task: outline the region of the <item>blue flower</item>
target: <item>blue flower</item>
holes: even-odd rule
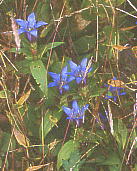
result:
[[[110,99],[111,98],[115,101],[116,101],[118,96],[125,95],[126,93],[125,91],[124,93],[124,88],[122,87],[116,87],[118,86],[113,87],[112,85],[106,85],[104,86],[108,87],[109,95],[108,93],[105,97],[105,99]],[[113,80],[117,80],[116,76],[115,78],[114,76]],[[110,95],[111,94],[113,95]]]
[[[73,76],[76,81],[77,85],[78,84],[83,81],[86,85],[86,79],[87,75],[92,69],[92,67],[88,66],[87,67],[87,63],[88,59],[86,58],[85,58],[81,61],[80,65],[78,65],[72,61],[69,61],[70,69],[71,67],[71,72],[67,73],[72,76]]]
[[[16,23],[21,27],[18,29],[18,33],[20,34],[24,33],[26,34],[28,39],[30,40],[28,41],[32,41],[33,36],[34,37],[37,38],[38,31],[37,28],[41,27],[39,26],[47,25],[48,23],[41,21],[36,21],[34,12],[32,13],[28,16],[27,21],[25,20],[20,19],[16,19]]]
[[[68,119],[72,121],[74,121],[72,120],[76,121],[76,123],[79,127],[79,123],[81,119],[82,119],[84,123],[85,114],[84,114],[87,109],[88,109],[89,105],[87,104],[81,108],[79,107],[76,100],[75,99],[72,103],[72,109],[64,106],[62,107],[64,111],[68,116],[66,119]]]
[[[63,68],[60,74],[55,73],[51,72],[49,72],[49,75],[53,78],[53,82],[49,83],[48,86],[48,87],[52,87],[57,86],[61,94],[62,94],[64,88],[64,90],[69,90],[70,87],[69,87],[68,83],[72,81],[73,79],[74,81],[74,78],[70,76],[69,78],[67,74],[67,68],[68,70],[67,66]]]

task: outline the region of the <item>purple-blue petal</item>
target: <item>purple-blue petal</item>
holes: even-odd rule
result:
[[[80,77],[76,77],[76,83],[79,84],[82,80],[84,78]]]
[[[44,25],[48,25],[48,23],[42,21],[38,21],[35,25],[35,28],[39,28],[39,27]]]
[[[83,60],[82,58],[81,64],[80,64],[82,68],[86,68],[87,64],[87,60],[89,59],[85,58]]]
[[[71,116],[72,112],[72,109],[71,109],[67,107],[63,106],[62,108],[67,115],[70,116]]]
[[[48,84],[48,87],[51,87],[58,86],[58,83],[56,82],[52,82]]]
[[[118,93],[118,95],[125,95],[127,93],[125,92],[121,92],[123,93]]]
[[[67,79],[67,81],[68,83],[76,79],[75,78],[74,76],[69,76]]]
[[[33,36],[29,33],[31,32],[27,31],[25,32],[29,41],[31,42],[33,38],[32,39]]]
[[[64,90],[69,90],[69,85],[67,84],[65,85],[63,85],[62,88],[66,89]]]
[[[114,87],[110,86],[109,89],[109,91],[112,91],[110,92],[114,91],[118,91],[118,87]]]
[[[30,28],[34,28],[34,27],[36,23],[35,16],[34,12],[30,14],[27,19],[28,23],[28,27]],[[35,35],[35,37],[36,37],[36,36]]]
[[[117,99],[117,96],[113,96],[114,101],[118,100]]]
[[[106,95],[105,98],[106,99],[113,98],[115,96]]]
[[[66,74],[67,73],[67,69],[68,69],[66,65],[62,70],[62,74]]]
[[[68,69],[66,65],[62,70],[61,75],[62,80],[65,81],[67,80],[67,69]]]
[[[38,31],[36,29],[34,30],[29,31],[29,33],[35,37],[37,37],[37,33]]]
[[[71,71],[75,71],[77,68],[77,64],[72,61],[67,62],[69,63],[71,70]]]
[[[49,75],[55,80],[60,80],[60,74],[59,74],[52,72],[48,72]]]
[[[72,107],[75,111],[79,111],[79,107],[77,101],[75,99],[72,103]]]
[[[63,92],[62,88],[59,89],[60,94],[64,93]]]
[[[117,79],[114,75],[113,80],[117,80]]]
[[[28,22],[24,20],[20,19],[16,19],[16,21],[15,19],[16,23],[25,29],[27,29],[27,26]]]

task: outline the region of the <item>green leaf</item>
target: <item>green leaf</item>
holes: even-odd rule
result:
[[[120,118],[119,120],[118,118],[117,122],[114,123],[114,135],[120,147],[122,147],[122,149],[124,149],[126,142],[128,133],[127,129],[125,125]]]
[[[77,148],[78,150],[78,143],[72,140],[69,141],[64,144],[64,147],[63,145],[58,155],[57,163],[57,167],[58,171],[59,169],[62,165],[63,164],[63,160],[68,160],[70,157],[72,152],[73,153]]]
[[[25,59],[24,60],[18,61],[16,62],[16,66],[19,71],[17,72],[21,74],[22,73],[26,74],[30,74],[30,62],[32,61]]]
[[[96,97],[102,95],[105,91],[107,89],[103,88],[102,89],[100,88],[96,88],[96,90],[95,88],[93,92],[92,90],[92,93],[90,97]]]
[[[1,138],[0,141],[0,148],[1,146],[0,153],[2,157],[6,152],[7,152],[9,144],[11,138],[11,134],[4,132],[4,133]],[[12,148],[15,148],[15,145],[16,143],[14,138],[12,138]]]
[[[40,114],[40,111],[35,109],[35,106],[28,105],[27,107],[28,111],[27,110],[27,115],[24,116],[24,121],[27,128],[27,129],[31,135],[35,136],[35,138],[39,136],[39,126],[38,122]],[[24,113],[26,111],[23,111],[23,112]],[[25,110],[27,109],[23,109]]]
[[[81,159],[80,161],[80,156],[79,151],[75,150],[77,151],[73,151],[75,152],[71,153],[70,158],[69,160],[63,160],[63,166],[65,170],[66,171],[70,171],[72,167],[74,171],[79,171],[79,167],[81,163],[82,165]]]
[[[84,36],[82,37],[81,37],[77,40],[74,42],[75,47],[76,51],[78,51],[79,54],[86,52],[89,48],[90,47],[94,47],[95,43],[95,37],[93,36]]]
[[[98,164],[101,165],[119,165],[121,162],[117,153],[113,152],[110,152],[107,158],[107,159],[100,163]]]
[[[6,98],[6,95],[4,90],[1,90],[0,93],[0,98]]]
[[[53,48],[57,47],[63,44],[65,42],[53,42],[55,43],[50,43],[43,47],[40,51],[41,53],[40,54],[40,58],[42,58],[44,54],[45,53],[49,50]]]
[[[109,170],[112,171],[119,171],[120,169],[120,167],[118,166],[109,166]]]
[[[40,60],[36,60],[38,61],[32,61],[30,64],[30,68],[32,75],[36,81],[39,86],[41,90],[44,94],[44,96],[47,96],[47,90],[48,92],[47,85],[47,71],[44,66],[43,62]]]
[[[40,129],[40,135],[42,130],[43,132],[44,139],[46,136],[51,130],[54,126],[57,126],[57,123],[60,119],[62,115],[62,112],[58,111],[54,111],[54,113],[50,111],[49,112],[45,114],[43,127],[43,131],[42,128],[42,123]]]

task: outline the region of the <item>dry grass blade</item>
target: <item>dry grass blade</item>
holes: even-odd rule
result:
[[[107,116],[110,128],[110,131],[112,135],[114,134],[113,121],[112,113],[109,101],[108,102],[108,116]]]
[[[135,56],[136,59],[137,57],[137,46],[133,46],[135,47],[132,47],[132,50]]]
[[[26,102],[26,101],[29,97],[31,92],[31,88],[29,91],[22,96],[20,98],[17,102],[17,104],[21,106],[22,104],[23,106],[24,102]]]
[[[15,40],[16,45],[18,50],[20,49],[20,43],[21,41],[19,37],[17,26],[14,18],[11,16],[10,18],[11,20],[12,28]]]
[[[120,28],[121,31],[126,31],[131,30],[137,27],[137,26],[129,26],[131,27]]]

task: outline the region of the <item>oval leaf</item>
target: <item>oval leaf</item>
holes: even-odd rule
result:
[[[39,86],[41,90],[44,94],[46,97],[47,95],[47,72],[42,61],[40,60],[36,60],[38,61],[32,61],[30,64],[30,68],[32,75],[36,81]]]
[[[58,154],[57,167],[58,171],[59,169],[62,165],[63,164],[62,161],[64,160],[68,160],[70,157],[72,152],[73,153],[78,147],[78,143],[72,140],[71,140],[67,142],[66,142],[62,148],[61,149],[59,153]]]

